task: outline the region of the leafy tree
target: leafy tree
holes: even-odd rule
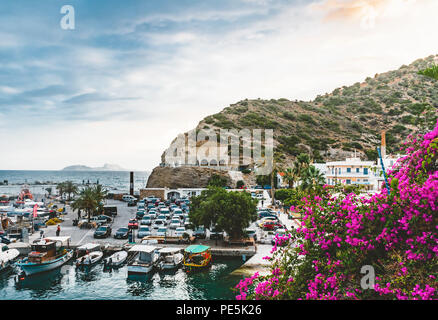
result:
[[[240,180],[238,182],[237,180],[236,187],[238,189],[245,186],[245,185],[244,181]]]
[[[208,186],[215,187],[226,187],[228,182],[226,178],[222,176],[215,174],[214,175],[213,174],[209,180],[208,185]]]
[[[256,216],[257,200],[252,198],[250,194],[246,192],[233,191],[229,192],[222,188],[210,187],[198,196],[192,197],[191,202],[189,216],[191,222],[197,227],[202,225],[208,228],[214,226],[220,230],[224,230],[233,239],[241,239],[245,234],[245,230],[251,222],[256,220]]]

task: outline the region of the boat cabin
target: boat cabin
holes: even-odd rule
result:
[[[43,241],[38,240],[38,243],[35,243],[31,245],[31,249],[32,251],[28,254],[28,258],[29,262],[34,263],[41,263],[44,261],[48,260],[53,257],[56,256],[56,243],[52,241],[47,242],[43,240]]]
[[[138,252],[137,262],[146,264],[150,264],[155,262],[156,260],[156,252],[157,248],[153,246],[143,245],[135,245],[128,251],[131,252]]]
[[[208,267],[211,261],[211,249],[209,246],[199,245],[192,245],[188,247],[187,247],[184,252],[184,265],[188,267]]]

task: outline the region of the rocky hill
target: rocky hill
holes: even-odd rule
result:
[[[357,150],[363,159],[375,160],[377,156],[376,148],[380,143],[381,130],[386,130],[387,153],[396,153],[407,135],[428,130],[436,123],[438,103],[438,81],[417,73],[422,70],[438,63],[438,55],[418,60],[409,65],[403,65],[398,69],[367,78],[364,82],[338,88],[330,93],[322,95],[311,101],[291,101],[287,99],[255,100],[244,100],[231,105],[218,113],[207,117],[200,121],[196,129],[235,129],[240,130],[244,128],[255,129],[274,129],[274,156],[277,163],[284,166],[289,166],[297,155],[304,152],[310,154],[315,162],[334,160],[340,160]]]

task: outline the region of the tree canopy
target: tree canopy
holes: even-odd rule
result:
[[[245,230],[256,217],[257,200],[253,199],[249,193],[245,192],[233,191],[229,192],[224,189],[215,187],[211,187],[203,191],[200,196],[192,197],[189,216],[191,221],[195,226],[199,226],[203,225],[207,228],[215,226],[217,229],[225,231],[231,238],[236,239],[240,238],[245,234]]]

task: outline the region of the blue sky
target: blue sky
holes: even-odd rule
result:
[[[339,86],[361,81],[365,78],[437,52],[433,39],[437,27],[433,15],[438,5],[431,0],[317,0],[313,1],[285,0],[197,0],[138,1],[98,0],[51,0],[43,1],[3,0],[0,4],[0,136],[5,153],[0,158],[0,169],[57,169],[74,164],[100,166],[106,163],[116,163],[126,168],[149,171],[159,163],[161,154],[177,134],[191,129],[204,117],[244,98],[267,98],[312,99],[318,94],[330,91]],[[62,30],[60,8],[67,3],[75,8],[75,30]]]

